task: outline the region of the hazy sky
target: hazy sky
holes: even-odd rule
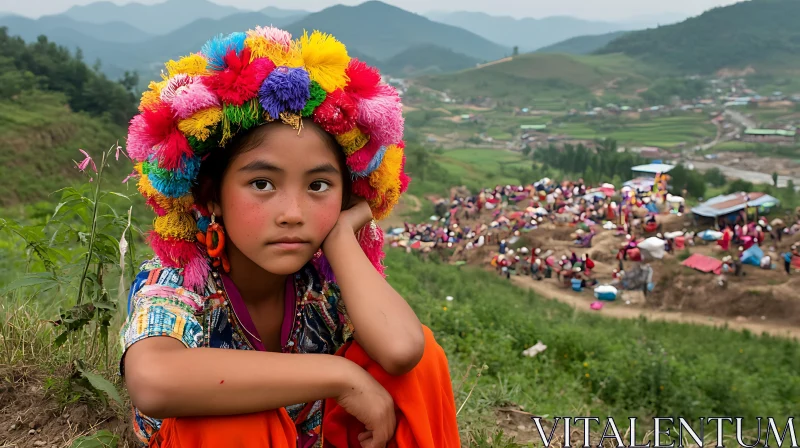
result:
[[[737,0],[560,0],[434,0],[383,0],[387,3],[418,13],[423,13],[433,10],[461,10],[486,12],[495,15],[510,15],[516,17],[542,17],[554,15],[567,15],[596,20],[620,20],[635,16],[665,13],[679,13],[689,15],[695,15],[715,6],[737,3]],[[0,0],[0,12],[10,12],[33,17],[61,12],[74,5],[91,3],[96,0]],[[315,11],[337,3],[353,5],[360,3],[364,0],[302,0],[293,2],[272,0],[212,0],[217,3],[231,5],[246,9],[260,9],[267,6],[273,6],[289,9],[303,9]],[[150,4],[163,2],[165,0],[137,0],[138,3]],[[126,0],[110,0],[118,4],[131,3]]]

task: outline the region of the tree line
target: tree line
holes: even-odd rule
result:
[[[137,96],[135,90],[139,80],[136,73],[126,72],[123,78],[117,81],[111,80],[101,73],[99,60],[93,67],[89,67],[83,60],[82,52],[79,48],[74,55],[66,48],[49,41],[46,36],[40,36],[36,42],[27,43],[20,37],[10,36],[6,27],[0,27],[0,98],[11,99],[30,90],[43,90],[63,93],[72,111],[85,112],[93,116],[106,117],[116,124],[125,125],[137,111]]]

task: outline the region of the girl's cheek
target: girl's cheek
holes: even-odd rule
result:
[[[313,207],[311,213],[312,225],[319,237],[325,237],[330,232],[337,222],[340,214],[341,214],[341,198],[337,200],[329,200],[317,207]]]

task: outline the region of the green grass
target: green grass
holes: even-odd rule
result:
[[[581,122],[564,123],[552,127],[551,132],[568,135],[582,139],[611,138],[616,139],[620,145],[643,145],[667,148],[672,147],[684,142],[690,144],[697,142],[705,138],[713,138],[716,134],[716,128],[709,123],[703,114],[688,114],[668,117],[656,117],[646,120],[615,122],[600,119]]]
[[[523,291],[495,275],[476,268],[461,268],[421,261],[398,250],[390,250],[387,257],[389,281],[412,305],[423,322],[430,326],[449,357],[454,379],[471,365],[488,366],[465,409],[462,425],[495,424],[489,409],[507,402],[520,404],[535,415],[591,415],[614,416],[618,422],[634,416],[647,419],[655,416],[678,415],[690,419],[712,415],[738,415],[753,423],[755,417],[768,415],[783,419],[795,413],[800,393],[800,378],[796,373],[800,366],[800,349],[797,342],[703,326],[639,320],[619,320],[603,317],[596,313],[580,312],[556,301],[542,300],[530,291]],[[548,346],[546,351],[532,359],[521,356],[521,352],[539,340]],[[459,405],[466,397],[462,389],[457,398]],[[448,295],[456,298],[451,303],[443,299]]]
[[[80,161],[84,158],[78,149],[84,149],[95,157],[118,141],[125,143],[126,130],[104,119],[91,117],[85,114],[71,112],[61,95],[50,93],[31,93],[21,95],[18,99],[0,101],[0,155],[0,191],[5,192],[0,198],[0,205],[10,205],[20,203],[28,203],[46,198],[53,191],[64,186],[70,181],[82,181],[82,176],[75,167],[74,160]],[[118,184],[131,170],[133,164],[119,162],[110,169]]]

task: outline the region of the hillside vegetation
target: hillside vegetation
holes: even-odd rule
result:
[[[419,84],[441,91],[450,92],[453,96],[461,98],[473,98],[487,96],[504,100],[511,104],[536,107],[538,102],[550,102],[556,100],[568,103],[583,102],[591,98],[605,94],[634,95],[637,88],[647,87],[650,77],[657,75],[653,68],[624,55],[589,55],[543,54],[535,53],[516,56],[509,60],[451,74],[419,78]]]
[[[668,65],[687,73],[711,73],[724,68],[742,68],[753,66],[757,72],[775,70],[800,69],[800,29],[797,25],[797,19],[800,15],[800,3],[796,0],[752,0],[712,9],[698,16],[677,24],[628,33],[598,50],[598,54],[622,53],[648,62]]]
[[[7,193],[0,196],[0,206],[43,199],[53,191],[80,176],[73,160],[83,160],[78,149],[94,150],[105,149],[118,141],[125,143],[125,125],[136,111],[136,98],[130,90],[136,82],[135,76],[130,76],[121,83],[111,81],[73,56],[65,49],[43,39],[33,44],[25,44],[20,38],[11,38],[0,28],[0,149],[0,190]],[[128,172],[120,166],[109,173],[121,180]]]

